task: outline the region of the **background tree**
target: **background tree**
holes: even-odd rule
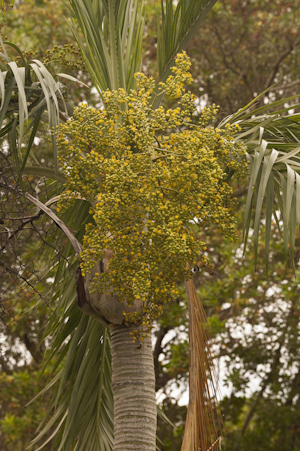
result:
[[[192,74],[195,80],[193,93],[199,98],[199,102],[203,105],[207,102],[219,105],[222,117],[235,112],[247,104],[260,93],[264,91],[276,82],[280,81],[279,85],[261,99],[261,104],[298,94],[299,90],[298,66],[299,60],[299,39],[298,32],[300,19],[299,14],[299,1],[291,2],[289,0],[269,2],[261,1],[224,1],[220,0],[215,6],[203,24],[190,43],[187,50],[192,62]],[[148,10],[147,35],[145,39],[145,50],[143,64],[153,74],[157,73],[156,58],[156,35],[155,26],[156,22],[157,2],[152,1]]]
[[[233,1],[228,2],[224,1],[218,2],[201,31],[194,39],[190,46],[196,84],[200,96],[220,106],[222,115],[232,114],[240,108],[247,104],[256,96],[267,89],[276,82],[281,81],[272,91],[267,93],[260,101],[261,105],[299,93],[299,79],[297,71],[299,60],[299,47],[300,43],[298,33],[300,17],[299,12],[299,4],[285,0],[272,2],[248,1],[237,2]]]
[[[57,235],[57,227],[41,216],[33,205],[28,204],[17,189],[11,190],[12,185],[17,188],[18,174],[12,171],[11,151],[8,144],[6,132],[4,128],[0,160],[1,178],[1,248],[1,308],[2,330],[1,341],[1,368],[2,372],[1,387],[1,449],[25,449],[33,438],[36,428],[43,418],[48,405],[53,396],[50,392],[38,401],[39,407],[33,405],[24,410],[24,406],[41,390],[49,378],[51,370],[51,363],[42,377],[41,368],[44,353],[51,345],[51,341],[41,343],[50,311],[51,287],[56,272],[44,274],[48,263],[44,250],[48,255],[54,244],[58,250],[66,241]],[[3,38],[12,41],[25,50],[22,55],[27,62],[36,57],[59,72],[67,71],[72,75],[77,76],[79,70],[85,70],[74,40],[72,48],[72,34],[64,18],[63,5],[59,2],[18,2],[13,9],[8,8],[2,24]],[[31,151],[34,157],[31,161],[35,168],[40,164],[51,170],[53,166],[52,158],[53,150],[47,132],[47,117],[45,121],[37,121]],[[32,174],[27,177],[23,176],[23,187],[35,196],[38,191],[45,201],[60,192],[39,176]],[[2,124],[13,123],[8,119],[15,119],[15,113],[18,109],[18,105],[11,102],[11,110]],[[36,14],[34,22],[40,21],[44,32],[40,35],[31,32],[38,29],[33,26],[33,10]],[[21,55],[11,47],[8,53],[21,65]],[[75,101],[79,100],[75,83],[68,93]],[[7,231],[12,231],[11,239],[6,243]],[[62,46],[53,49],[58,38]],[[35,295],[44,291],[36,297],[44,300],[38,304]],[[24,140],[27,146],[29,141],[28,133]],[[52,445],[51,440],[45,448],[50,449]],[[86,94],[91,90],[85,88]],[[31,128],[36,122],[31,122]],[[10,221],[10,216],[16,219]],[[94,97],[91,93],[92,102]]]
[[[214,271],[212,275],[204,271],[197,273],[195,283],[217,340],[216,354],[219,361],[221,377],[226,379],[222,391],[224,395],[221,406],[227,434],[224,439],[227,448],[239,447],[248,451],[254,448],[261,450],[272,450],[289,442],[297,450],[300,432],[293,425],[297,420],[299,388],[298,375],[299,355],[295,348],[299,335],[298,326],[298,271],[296,277],[286,266],[280,239],[272,225],[273,244],[271,246],[272,258],[271,273],[267,281],[263,270],[264,260],[264,251],[263,246],[259,254],[257,266],[259,270],[255,271],[251,242],[244,258],[241,247],[229,245],[212,233],[206,249],[214,263]],[[159,360],[158,381],[169,381],[161,390],[167,395],[163,404],[166,414],[171,417],[179,428],[170,436],[172,428],[159,423],[158,435],[165,444],[165,449],[180,449],[180,433],[184,424],[185,411],[183,407],[177,407],[179,392],[170,389],[171,384],[177,383],[182,390],[187,384],[187,361],[184,357],[188,343],[183,333],[187,325],[184,315],[175,318],[165,311],[157,336],[160,340],[163,334],[174,322],[177,327],[173,335],[166,336],[161,345]],[[271,432],[266,436],[262,423]],[[174,315],[185,308],[174,308]],[[285,345],[281,345],[283,334]]]

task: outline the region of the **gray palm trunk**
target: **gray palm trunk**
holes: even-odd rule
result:
[[[96,315],[98,319],[109,327],[111,338],[112,376],[112,386],[114,401],[114,451],[156,451],[156,443],[157,413],[155,391],[155,377],[151,338],[151,334],[146,334],[138,324],[132,324],[128,327],[124,323],[124,312],[140,311],[142,307],[141,301],[136,301],[132,307],[128,307],[126,301],[122,304],[117,301],[114,296],[89,290],[96,272],[106,271],[110,257],[110,252],[106,250],[104,258],[96,264],[89,274],[83,279],[80,270],[77,275],[78,297],[80,307],[89,314]],[[135,342],[133,336],[134,331],[146,337]],[[80,293],[84,293],[83,298]]]
[[[131,333],[140,326],[135,325],[128,327],[124,325],[110,327],[111,337],[112,371],[112,384],[114,399],[114,451],[155,451],[156,447],[156,434],[157,418],[155,394],[155,379],[154,366],[150,334],[140,343],[134,342]]]

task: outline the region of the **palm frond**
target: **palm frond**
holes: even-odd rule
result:
[[[111,451],[113,439],[113,398],[111,386],[111,371],[110,340],[109,331],[96,320],[85,314],[78,308],[76,291],[75,274],[78,261],[74,255],[73,245],[69,243],[64,249],[65,259],[61,260],[51,272],[55,269],[55,280],[53,284],[52,301],[56,307],[48,322],[48,327],[43,338],[51,340],[52,345],[45,364],[45,369],[51,361],[53,366],[51,380],[38,396],[57,385],[55,396],[48,408],[37,435],[31,445],[41,445],[37,449],[42,449],[50,440],[54,439],[53,447],[56,451],[74,449],[78,451],[89,449],[97,451]],[[89,210],[90,206],[86,201],[79,200],[61,217],[73,229],[78,230],[76,237],[80,242],[84,233],[85,224],[90,220]]]
[[[66,182],[66,178],[63,173],[58,172],[56,175],[55,170],[54,170],[50,168],[46,168],[37,166],[25,166],[27,167],[23,171],[27,173],[25,174],[30,174],[35,175],[40,177],[44,177],[56,180],[60,182],[65,183]]]
[[[59,385],[55,398],[49,408],[45,418],[52,418],[44,426],[33,442],[33,444],[39,441],[43,436],[47,434],[53,423],[60,422],[60,427],[55,439],[52,449],[61,450],[69,450],[74,445],[78,451],[87,449],[111,451],[113,439],[113,399],[111,387],[110,343],[108,330],[101,325],[95,320],[80,312],[73,297],[73,304],[65,311],[69,316],[64,318],[67,322],[58,332],[53,349],[56,353],[61,350],[64,340],[68,338],[71,331],[76,329],[63,353],[63,357],[67,355],[65,363],[57,379]],[[52,413],[54,407],[56,413]]]
[[[141,62],[142,38],[144,26],[143,3],[136,0],[108,0],[104,1],[98,0],[93,1],[71,0],[69,9],[72,17],[71,28],[79,46],[93,83],[101,94],[102,90],[122,88],[128,90],[134,87],[133,73],[140,71]]]
[[[171,68],[174,64],[174,59],[176,54],[185,50],[189,42],[198,30],[202,22],[215,4],[217,0],[179,0],[176,6],[172,0],[161,1],[161,28],[158,29],[158,46],[157,44],[159,75],[159,81],[165,81],[171,72]]]
[[[221,437],[222,421],[217,398],[219,394],[218,392],[217,379],[209,343],[210,330],[205,313],[192,279],[185,282],[188,305],[189,317],[189,401],[185,430],[181,451],[200,450],[218,450]]]
[[[265,255],[266,267],[268,271],[268,261],[272,223],[277,224],[283,239],[286,256],[293,266],[293,261],[296,231],[300,221],[300,135],[300,113],[292,114],[288,111],[298,107],[299,103],[286,107],[286,102],[294,100],[300,96],[294,96],[253,110],[254,105],[258,98],[254,99],[251,103],[235,114],[224,119],[218,126],[223,127],[228,123],[238,124],[241,130],[236,136],[237,140],[243,141],[247,150],[247,158],[249,162],[249,174],[250,178],[245,209],[244,228],[244,243],[246,247],[250,228],[253,227],[255,262],[257,258],[259,239],[259,233],[262,223],[262,211],[265,210]],[[268,113],[266,112],[271,109],[277,108],[276,112]],[[254,222],[251,221],[252,213],[254,214]]]
[[[8,42],[4,43],[0,36],[0,43],[4,53],[1,55],[5,62],[0,64],[0,94],[1,98],[0,121],[0,139],[9,134],[15,159],[17,169],[20,175],[25,168],[38,127],[43,118],[45,111],[49,128],[52,129],[58,125],[60,112],[64,111],[68,115],[70,112],[70,105],[66,105],[62,91],[63,85],[55,79],[41,61],[37,60],[26,62],[21,51],[15,44]],[[21,59],[21,65],[18,65],[15,61],[11,61],[6,50],[7,45],[14,48],[19,54]],[[56,137],[52,136],[54,163],[56,174],[58,173],[57,154]],[[21,150],[24,134],[30,133],[24,156]],[[57,74],[66,78],[70,78],[67,74]]]
[[[75,251],[79,258],[80,258],[80,254],[82,251],[82,247],[80,243],[79,242],[70,231],[64,222],[55,215],[52,210],[28,193],[25,193],[25,197],[33,203],[40,209],[44,211],[61,229],[65,234],[72,245]]]

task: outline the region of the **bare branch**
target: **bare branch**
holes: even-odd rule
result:
[[[283,91],[294,87],[300,84],[300,79],[295,81],[282,86],[274,86],[276,87],[272,88],[272,91],[281,91],[281,90]]]
[[[280,54],[275,63],[273,70],[269,76],[269,77],[265,85],[265,89],[266,89],[270,86],[271,86],[274,81],[276,75],[278,71],[279,67],[281,63],[286,57],[290,55],[293,50],[300,44],[300,39],[299,39],[292,45],[290,45],[290,47]]]
[[[32,221],[39,218],[43,213],[43,211],[41,210],[39,211],[33,215],[28,217],[20,224],[18,228],[13,231],[8,231],[9,235],[7,240],[5,244],[1,247],[0,252],[2,252],[6,247],[9,241],[10,240],[15,236],[22,230],[24,229],[27,224],[32,223]]]

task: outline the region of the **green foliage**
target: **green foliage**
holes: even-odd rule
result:
[[[220,361],[226,388],[223,391],[222,410],[224,417],[226,434],[225,445],[227,449],[249,451],[255,450],[268,451],[285,448],[285,443],[289,443],[290,449],[298,450],[299,444],[299,404],[300,385],[299,370],[299,268],[294,276],[292,271],[285,266],[284,251],[275,221],[272,221],[271,228],[272,243],[271,248],[272,267],[268,281],[262,269],[255,271],[255,260],[250,248],[250,237],[247,244],[246,255],[242,255],[241,246],[228,245],[213,233],[207,239],[207,251],[215,264],[215,270],[211,275],[200,273],[197,279],[198,291],[208,315],[215,313],[221,322],[225,322],[224,330],[219,330],[216,338],[218,349],[217,354]],[[259,269],[264,265],[264,245],[261,237],[257,261]],[[297,262],[299,260],[299,235],[295,245]],[[241,238],[242,212],[239,212],[238,221]],[[245,190],[243,186],[236,188],[237,196]],[[244,197],[240,196],[240,202],[244,204]]]
[[[44,340],[51,343],[51,347],[48,351],[44,368],[46,372],[49,365],[52,371],[50,381],[40,393],[40,397],[48,393],[53,393],[52,399],[47,405],[47,409],[39,429],[39,433],[33,442],[33,447],[43,441],[42,449],[48,446],[49,436],[53,437],[51,449],[69,450],[71,446],[76,446],[77,451],[84,451],[90,447],[95,450],[108,451],[112,450],[113,434],[113,401],[111,381],[110,339],[108,329],[82,312],[78,307],[76,300],[76,287],[74,275],[79,263],[68,240],[62,240],[60,245],[64,245],[61,251],[69,263],[66,268],[65,260],[61,259],[55,266],[55,279],[52,292],[52,303],[55,307],[49,319],[44,336]],[[76,238],[82,243],[86,223],[91,220],[88,203],[82,200],[76,200],[74,205],[62,215],[62,219],[72,230],[76,230]]]
[[[264,208],[266,221],[265,234],[265,254],[266,268],[268,273],[268,263],[270,240],[270,234],[272,218],[274,216],[280,233],[283,237],[286,258],[290,260],[291,266],[294,266],[294,251],[296,231],[300,221],[300,167],[298,154],[299,150],[299,126],[300,114],[296,113],[286,114],[291,106],[287,107],[286,102],[294,102],[297,96],[277,101],[271,104],[271,108],[277,107],[277,112],[270,112],[270,106],[266,105],[253,109],[255,103],[259,101],[265,93],[261,93],[257,98],[233,115],[227,117],[219,123],[220,128],[229,124],[238,124],[241,128],[241,132],[237,134],[236,140],[241,140],[247,146],[247,159],[249,163],[250,178],[245,208],[244,229],[244,241],[246,245],[250,226],[252,222],[251,213],[255,211],[254,228],[254,245],[255,259],[257,256],[262,213]],[[300,103],[295,103],[292,108],[298,108]]]
[[[134,87],[134,81],[133,74],[140,70],[143,33],[144,25],[144,14],[143,2],[131,0],[107,1],[93,1],[69,0],[69,13],[72,20],[70,24],[75,38],[79,46],[88,71],[94,85],[101,95],[101,90],[122,88],[128,90]]]
[[[60,160],[68,179],[67,192],[59,204],[65,208],[78,193],[92,204],[94,222],[87,227],[83,245],[82,266],[84,272],[89,271],[104,255],[104,248],[109,249],[112,253],[108,271],[97,275],[92,285],[99,291],[113,292],[119,301],[127,300],[129,306],[137,299],[143,300],[143,323],[149,327],[154,319],[161,314],[163,304],[176,295],[175,283],[192,276],[186,265],[192,266],[199,260],[206,260],[203,254],[205,243],[194,238],[190,222],[195,221],[202,230],[212,224],[218,224],[220,232],[230,239],[235,239],[234,202],[230,199],[231,189],[226,182],[226,168],[234,168],[241,177],[247,171],[243,145],[234,143],[233,135],[237,128],[228,126],[222,131],[208,125],[216,113],[215,108],[204,110],[197,126],[191,125],[191,116],[195,109],[193,96],[185,91],[183,84],[192,80],[188,71],[190,64],[185,54],[179,54],[176,60],[176,66],[165,84],[160,82],[160,91],[179,100],[177,108],[166,110],[162,107],[152,110],[151,100],[155,84],[153,79],[136,73],[137,91],[131,90],[128,95],[123,89],[103,92],[105,109],[101,111],[83,106],[75,109],[72,120],[60,127],[60,144],[63,150],[60,154]],[[125,315],[128,322],[135,322],[142,319],[135,313]]]
[[[177,53],[185,50],[188,43],[195,34],[201,24],[217,0],[179,0],[175,6],[173,0],[166,0],[165,2],[161,1],[161,26],[158,27],[158,34],[157,58],[160,78],[165,81],[171,71],[171,67]]]
[[[3,19],[4,25],[2,32],[3,38],[13,42],[25,52],[33,51],[40,60],[44,55],[45,51],[49,48],[53,48],[56,44],[62,46],[66,44],[74,43],[72,33],[66,19],[67,8],[62,0],[49,0],[45,1],[37,0],[27,0],[14,3],[14,7],[7,11]]]
[[[178,451],[181,449],[181,445],[184,433],[185,422],[184,422],[187,412],[187,406],[178,406],[175,401],[171,400],[167,398],[162,404],[162,409],[172,423],[172,425],[158,420],[158,430],[157,428],[158,441],[157,445],[160,450],[167,451]]]
[[[0,139],[8,135],[18,174],[22,173],[26,165],[31,148],[39,126],[45,115],[50,128],[58,126],[59,121],[59,114],[62,109],[68,115],[68,110],[64,98],[64,90],[61,84],[57,82],[41,61],[35,60],[26,61],[22,52],[15,44],[8,42],[3,43],[0,36],[0,41],[4,54],[1,54],[0,69],[0,93],[2,104],[0,115]],[[18,64],[10,58],[7,50],[12,48],[17,51],[20,61]],[[56,139],[53,135],[52,140],[54,159],[54,165],[57,166],[57,152]],[[23,156],[21,151],[24,135],[29,134],[28,142]],[[63,74],[57,74],[66,78],[70,78],[70,76]]]
[[[280,80],[280,84],[260,100],[260,105],[267,103],[299,93],[299,60],[300,50],[299,33],[300,17],[299,13],[300,1],[280,0],[247,0],[243,1],[229,0],[219,0],[202,25],[201,32],[196,34],[187,49],[192,61],[192,73],[195,79],[193,92],[203,100],[220,105],[220,110],[222,115],[232,114],[248,103],[258,94],[268,88],[275,82]]]
[[[292,271],[286,267],[283,246],[274,220],[271,227],[271,257],[269,281],[263,272],[264,254],[263,236],[260,240],[257,261],[259,270],[255,271],[255,262],[248,237],[246,255],[243,256],[241,245],[228,243],[213,229],[205,234],[209,259],[214,262],[214,271],[210,274],[203,269],[193,277],[210,323],[213,316],[216,337],[214,349],[220,366],[220,376],[225,382],[221,390],[222,401],[221,406],[226,433],[223,442],[226,449],[237,451],[272,451],[278,449],[286,449],[285,442],[294,450],[298,450],[300,437],[299,422],[300,389],[299,364],[299,316],[300,312],[299,299],[299,268],[294,276]],[[169,390],[177,384],[183,389],[188,384],[188,371],[180,372],[182,367],[187,369],[188,362],[187,353],[184,349],[186,338],[183,326],[189,326],[184,310],[177,310],[177,318],[171,317],[167,308],[159,319],[158,336],[162,331],[172,329],[172,335],[164,341],[159,358],[159,367],[158,378],[160,390],[167,396],[164,402],[166,415],[174,418],[173,422],[180,426],[185,418],[180,406],[174,406],[181,394]],[[166,446],[158,446],[162,449],[180,450],[180,444],[175,446],[175,432],[159,421],[159,436]],[[245,188],[244,184],[235,187],[235,194],[243,205]],[[237,219],[239,238],[242,239],[242,227],[243,213],[240,209]],[[295,246],[297,262],[300,257],[298,235]],[[250,421],[244,429],[247,417]],[[201,233],[198,239],[204,239]]]
[[[31,404],[24,409],[24,407],[43,387],[47,382],[49,375],[49,370],[41,377],[41,372],[32,366],[28,366],[25,370],[21,370],[7,374],[3,372],[0,375],[0,385],[1,407],[5,409],[5,416],[0,422],[1,433],[2,441],[1,446],[5,447],[5,451],[13,451],[17,449],[25,449],[34,435],[37,428],[44,416],[47,404],[51,399],[52,392],[50,391],[47,395]]]

